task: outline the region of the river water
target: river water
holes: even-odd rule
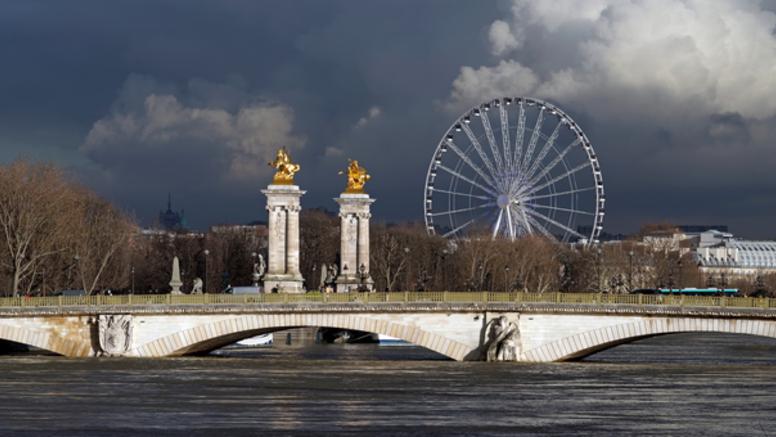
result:
[[[566,435],[724,435],[761,436],[776,435],[776,341],[757,337],[679,334],[649,339],[618,347],[574,363],[535,364],[452,362],[424,349],[406,346],[346,345],[312,345],[300,348],[221,349],[217,355],[154,360],[120,359],[69,359],[53,356],[26,355],[0,356],[0,435],[14,435],[296,435],[508,435],[523,434]]]

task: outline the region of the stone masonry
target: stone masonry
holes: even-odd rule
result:
[[[264,279],[264,289],[268,292],[275,291],[291,293],[304,293],[303,278],[300,271],[299,256],[299,225],[300,199],[305,192],[295,185],[269,185],[267,189],[261,191],[267,196],[268,224],[268,269]]]
[[[370,275],[370,253],[369,232],[370,206],[375,200],[370,198],[368,194],[360,193],[344,193],[334,199],[340,206],[341,232],[340,270],[336,282],[336,292],[348,292],[357,290],[362,286],[370,292],[373,288],[373,281]]]

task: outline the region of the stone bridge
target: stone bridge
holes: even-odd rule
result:
[[[472,294],[473,298],[456,298],[416,299],[397,301],[387,294],[374,293],[363,299],[350,297],[343,301],[297,297],[290,303],[287,298],[258,299],[242,296],[214,297],[200,296],[200,303],[192,303],[194,296],[141,298],[102,299],[97,301],[30,303],[19,300],[17,305],[0,302],[0,339],[32,346],[70,357],[109,356],[162,357],[204,353],[255,335],[296,327],[330,327],[365,331],[393,336],[459,361],[483,359],[492,339],[490,332],[493,321],[502,317],[515,328],[514,353],[516,361],[543,362],[574,360],[617,345],[652,336],[675,333],[698,332],[732,333],[776,338],[776,301],[754,298],[745,306],[731,306],[723,300],[701,305],[692,301],[614,302],[610,299],[563,298],[527,299],[514,293],[498,299]]]

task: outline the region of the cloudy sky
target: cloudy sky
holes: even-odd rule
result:
[[[425,0],[371,1],[62,1],[9,0],[0,4],[0,163],[20,158],[53,162],[68,168],[77,178],[135,215],[142,224],[150,224],[171,191],[176,207],[185,209],[189,224],[198,228],[217,223],[242,223],[266,217],[260,190],[272,179],[267,163],[277,146],[284,144],[303,167],[296,180],[307,192],[302,206],[336,208],[333,198],[342,190],[344,179],[336,174],[350,157],[361,160],[374,177],[367,188],[376,199],[374,216],[385,221],[421,220],[424,175],[435,146],[451,122],[470,106],[500,96],[533,96],[551,101],[569,113],[584,129],[599,154],[607,190],[606,231],[633,232],[643,223],[728,224],[736,234],[776,239],[776,2],[554,0],[550,2]]]

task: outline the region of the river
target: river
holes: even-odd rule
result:
[[[300,348],[225,348],[210,356],[150,360],[128,359],[68,359],[56,356],[24,355],[0,356],[0,434],[5,435],[254,435],[359,435],[363,434],[408,435],[504,435],[527,434],[559,435],[720,435],[763,436],[776,434],[776,340],[744,336],[679,334],[644,340],[605,351],[580,362],[544,364],[453,362],[424,349],[406,346],[346,345],[312,345]]]

